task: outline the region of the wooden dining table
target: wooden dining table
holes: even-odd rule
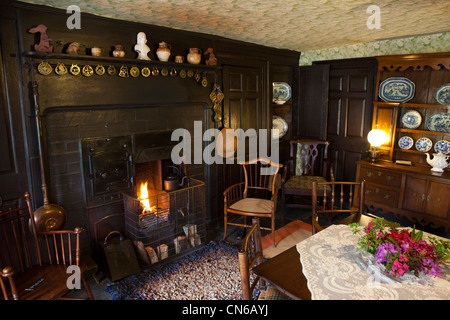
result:
[[[311,293],[308,288],[307,284],[307,280],[303,273],[299,252],[297,250],[296,245],[272,258],[269,259],[260,264],[253,269],[254,273],[267,282],[271,284],[281,292],[293,299],[300,300],[311,300]],[[341,220],[336,224],[344,224],[346,225],[357,222],[362,226],[366,226],[377,217],[369,215],[354,214]]]

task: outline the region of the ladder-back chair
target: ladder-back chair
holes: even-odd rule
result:
[[[80,262],[80,235],[83,231],[82,227],[71,230],[62,230],[37,233],[30,196],[28,192],[24,196],[26,204],[22,204],[15,208],[0,212],[0,253],[1,287],[4,300],[42,300],[63,299],[65,295],[75,288],[83,286],[89,299],[94,299],[88,283],[84,276],[87,267]]]
[[[273,241],[275,247],[275,215],[277,202],[278,192],[280,185],[279,170],[283,166],[264,158],[255,158],[255,159],[241,163],[243,168],[245,181],[232,185],[224,191],[224,241],[227,236],[227,225],[234,225],[248,228],[252,226],[246,223],[246,217],[271,218],[271,227],[261,227],[261,229],[272,231]],[[244,216],[244,222],[240,223],[234,222],[237,218]]]
[[[303,139],[299,140],[290,140],[290,157],[285,167],[285,172],[282,183],[281,210],[281,215],[284,219],[285,207],[311,208],[310,200],[312,193],[312,181],[319,182],[334,181],[334,176],[332,167],[328,158],[328,152],[329,142],[325,141],[310,139]],[[295,196],[304,196],[309,203],[302,202],[288,201]]]
[[[336,215],[342,215],[365,214],[364,198],[365,190],[365,182],[364,180],[360,182],[320,182],[322,183],[313,182],[312,195],[312,233],[314,234],[322,230],[331,224]],[[355,194],[360,195],[355,200]],[[355,193],[355,189],[359,189],[360,191]],[[320,197],[322,204],[318,203]]]

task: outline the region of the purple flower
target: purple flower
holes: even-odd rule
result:
[[[401,249],[396,245],[392,243],[388,242],[387,242],[378,246],[377,251],[375,255],[377,262],[378,263],[382,263],[391,261],[393,256]]]

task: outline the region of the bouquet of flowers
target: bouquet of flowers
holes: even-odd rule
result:
[[[385,266],[386,273],[400,278],[404,273],[412,272],[418,277],[420,272],[432,276],[441,277],[443,267],[440,265],[445,261],[450,259],[450,242],[432,237],[428,237],[429,242],[422,239],[423,232],[414,230],[410,231],[403,229],[399,229],[399,224],[387,221],[382,218],[377,218],[371,222],[364,229],[364,235],[358,239],[358,247],[362,250],[366,251],[375,256],[377,263]],[[358,222],[350,225],[354,234],[357,234],[360,230]]]

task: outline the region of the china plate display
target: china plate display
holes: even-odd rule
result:
[[[450,132],[450,114],[448,113],[436,113],[431,116],[428,120],[427,126],[430,131],[446,132]]]
[[[418,139],[415,144],[416,148],[418,151],[427,152],[432,148],[432,142],[429,138],[423,137],[419,139]]]
[[[412,99],[414,95],[415,89],[415,84],[407,78],[396,77],[394,78],[389,78],[385,80],[380,84],[379,91],[379,96],[383,101],[390,102],[396,102],[401,103],[406,102]]]
[[[438,88],[435,92],[434,97],[436,101],[440,104],[450,104],[450,83],[447,83]]]
[[[441,140],[437,142],[436,142],[434,146],[434,150],[439,153],[440,152],[442,152],[444,154],[448,154],[450,151],[450,142],[446,140]]]
[[[288,129],[288,125],[286,121],[282,118],[277,116],[273,116],[273,122],[272,129],[278,129],[278,133],[277,135],[274,131],[272,135],[272,136],[274,139],[283,137],[286,133]]]
[[[398,142],[399,147],[402,149],[410,149],[412,147],[414,143],[412,138],[408,136],[403,136],[405,137],[400,138]]]
[[[273,82],[273,102],[274,102],[278,104],[282,104],[289,100],[291,97],[291,88],[288,83],[282,82]]]
[[[413,129],[415,129],[419,127],[422,121],[422,117],[420,113],[419,112],[414,110],[411,110],[402,115],[401,122],[404,128]]]

